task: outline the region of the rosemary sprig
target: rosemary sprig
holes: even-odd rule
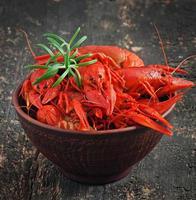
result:
[[[95,59],[87,62],[79,63],[82,59],[87,58],[93,56],[90,53],[77,57],[78,49],[77,49],[87,38],[87,36],[82,36],[79,40],[75,41],[80,31],[80,26],[76,31],[71,38],[69,42],[67,42],[61,37],[55,34],[51,33],[46,33],[42,36],[46,37],[49,46],[48,46],[44,44],[38,44],[38,47],[42,48],[45,51],[50,55],[50,57],[45,65],[30,65],[26,66],[27,68],[32,69],[46,69],[46,72],[40,77],[33,82],[33,84],[37,84],[44,80],[48,79],[54,76],[59,73],[60,68],[61,72],[60,76],[53,85],[52,87],[56,87],[57,86],[62,82],[65,77],[69,76],[73,76],[75,80],[79,87],[81,86],[81,77],[79,72],[77,68],[80,66],[85,66],[90,65],[98,61]],[[64,57],[63,62],[57,62],[56,58],[57,59],[60,56]],[[55,50],[58,53],[54,53]],[[51,46],[52,48],[54,50],[51,50]],[[70,53],[73,52],[72,54]]]

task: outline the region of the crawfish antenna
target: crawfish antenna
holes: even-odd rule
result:
[[[196,58],[196,55],[192,55],[190,56],[189,56],[181,61],[171,74],[175,73],[186,61],[192,58]]]
[[[153,24],[158,37],[160,44],[161,48],[164,58],[165,63],[168,67],[168,61],[165,51],[164,47],[163,42],[158,29],[156,25],[154,24]]]
[[[19,28],[18,31],[22,32],[24,34],[27,44],[28,47],[30,52],[31,52],[31,53],[34,59],[36,56],[31,47],[29,38],[28,37],[27,33],[23,30]]]

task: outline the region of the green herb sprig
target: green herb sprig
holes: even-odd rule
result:
[[[80,31],[80,26],[76,31],[71,38],[69,42],[67,42],[61,37],[55,34],[51,33],[45,33],[43,36],[47,39],[49,46],[53,48],[53,50],[50,49],[47,45],[43,44],[38,44],[36,45],[45,51],[50,55],[50,57],[45,65],[27,65],[26,67],[30,69],[46,69],[46,72],[40,77],[33,82],[33,85],[37,84],[44,80],[48,79],[55,76],[57,73],[58,75],[60,68],[62,72],[60,76],[52,86],[52,87],[56,87],[57,86],[62,82],[64,78],[68,76],[68,77],[73,76],[75,80],[79,87],[81,86],[81,77],[79,72],[77,68],[80,66],[85,66],[93,64],[98,61],[96,59],[86,62],[78,63],[83,59],[88,58],[92,56],[92,54],[90,53],[80,56],[77,57],[78,51],[77,47],[78,48],[87,38],[87,36],[82,36],[79,40],[75,41]],[[64,58],[63,62],[57,62],[57,59],[60,55]],[[56,52],[58,53],[54,53],[54,51]]]

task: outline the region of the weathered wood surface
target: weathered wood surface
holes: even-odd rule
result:
[[[163,1],[153,0],[94,0],[53,0],[47,1],[1,0],[0,5],[0,61],[1,65],[0,70],[0,199],[18,199],[22,200],[61,199],[75,200],[82,199],[112,200],[137,199],[165,199],[169,200],[182,199],[196,199],[195,159],[196,105],[196,88],[189,91],[183,101],[176,106],[172,123],[175,127],[173,138],[164,137],[157,147],[141,162],[137,165],[129,176],[117,183],[100,186],[91,186],[79,184],[64,178],[54,165],[41,155],[36,155],[36,150],[25,135],[18,121],[11,103],[11,94],[16,85],[20,83],[28,72],[22,68],[25,64],[33,62],[27,48],[23,36],[16,28],[22,28],[28,32],[32,43],[37,43],[42,40],[41,35],[47,31],[56,32],[67,36],[80,25],[83,33],[88,35],[88,44],[114,44],[131,49],[140,55],[146,63],[164,63],[156,35],[152,25],[153,22],[158,26],[165,43],[165,47],[170,64],[176,65],[179,61],[188,56],[196,53],[195,23],[196,0],[167,0]],[[195,61],[191,60],[187,65],[187,69],[190,73],[189,79],[196,81],[196,75]]]

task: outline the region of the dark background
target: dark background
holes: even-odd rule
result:
[[[68,0],[39,0],[30,1],[26,0],[4,1],[0,0],[0,103],[0,199],[22,199],[26,200],[55,199],[69,199],[73,200],[86,199],[108,200],[157,199],[183,199],[187,200],[196,198],[195,160],[196,122],[196,88],[190,90],[182,101],[176,106],[171,123],[175,126],[173,138],[164,137],[154,150],[143,160],[137,164],[129,176],[118,182],[102,186],[89,186],[76,183],[65,178],[51,162],[41,155],[37,156],[35,149],[31,144],[21,128],[11,104],[11,94],[14,88],[18,85],[28,72],[22,67],[26,64],[34,62],[27,48],[23,35],[16,28],[23,28],[28,34],[33,45],[43,40],[42,34],[48,31],[63,34],[67,39],[79,25],[82,29],[82,34],[87,34],[88,38],[87,44],[114,44],[134,51],[143,58],[146,64],[153,63],[164,63],[164,61],[157,36],[153,27],[153,22],[157,25],[162,37],[169,62],[172,66],[176,66],[182,59],[190,55],[196,54],[196,37],[195,33],[196,11],[196,0],[167,0],[163,1],[149,0],[144,1],[140,0]],[[196,69],[195,62],[192,58],[185,67],[189,72],[188,79],[196,81]],[[34,45],[34,51],[38,53]]]

